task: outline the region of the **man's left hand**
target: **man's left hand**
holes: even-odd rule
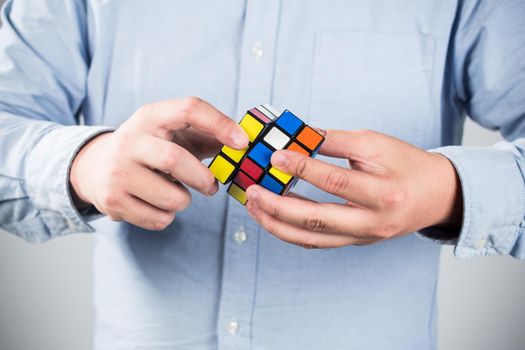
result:
[[[250,186],[247,192],[248,200],[247,207],[251,216],[268,231],[282,240],[308,248],[327,248],[351,245],[364,245],[408,234],[427,227],[442,226],[449,230],[459,231],[462,217],[462,199],[460,182],[453,166],[449,160],[440,154],[428,152],[395,138],[372,131],[346,131],[330,130],[325,132],[325,141],[319,153],[328,156],[347,159],[350,167],[343,168],[293,152],[284,150],[273,153],[272,164],[278,169],[309,182],[320,189],[344,199],[346,203],[319,203],[292,193],[288,196],[279,196],[257,185]]]

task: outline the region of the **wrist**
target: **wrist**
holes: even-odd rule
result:
[[[436,165],[439,170],[435,173],[437,180],[431,185],[437,186],[436,191],[438,195],[437,205],[433,206],[437,212],[436,220],[432,226],[439,226],[451,231],[459,233],[462,224],[463,214],[463,202],[461,184],[460,180],[455,168],[450,160],[441,154],[437,153],[431,153],[435,158]]]
[[[104,147],[103,145],[107,139],[111,135],[110,131],[96,136],[85,143],[78,152],[73,160],[69,176],[69,181],[72,198],[76,207],[80,211],[88,208],[93,205],[90,194],[92,192],[90,188],[93,184],[94,178],[93,170],[97,168],[97,160],[100,160],[101,150],[102,152]]]

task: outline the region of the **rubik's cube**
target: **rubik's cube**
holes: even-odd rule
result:
[[[272,166],[270,160],[274,151],[284,149],[301,153],[308,156],[314,157],[324,140],[323,136],[307,125],[290,111],[286,110],[280,115],[274,108],[266,104],[254,108],[248,111],[239,123],[249,136],[249,146],[242,150],[237,150],[224,146],[208,166],[218,181],[224,184],[232,181],[227,192],[245,206],[247,200],[245,191],[250,185],[258,184],[277,194],[284,195],[295,185],[297,179],[288,174],[283,172]]]

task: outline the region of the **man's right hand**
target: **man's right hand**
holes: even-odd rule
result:
[[[243,129],[235,122],[206,102],[194,97],[180,99],[170,100],[143,106],[114,132],[99,135],[86,144],[79,152],[73,162],[70,175],[70,184],[79,202],[77,206],[92,205],[115,221],[123,220],[146,229],[159,230],[166,228],[173,220],[176,213],[186,208],[192,200],[186,185],[206,195],[213,195],[218,191],[218,185],[211,171],[199,159],[210,155],[217,151],[221,143],[236,149],[241,149],[248,146],[248,138]]]

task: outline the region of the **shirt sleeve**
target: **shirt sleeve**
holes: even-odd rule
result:
[[[493,1],[462,1],[456,24],[456,33],[451,45],[453,78],[458,103],[475,122],[487,128],[500,131],[505,140],[491,147],[466,147],[452,146],[439,148],[432,151],[441,153],[453,163],[461,181],[464,208],[462,228],[457,239],[453,241],[455,256],[462,258],[490,255],[510,255],[516,258],[525,259],[525,45],[525,3],[519,0]],[[434,228],[421,232],[431,236],[439,231]]]
[[[1,17],[3,26],[0,31],[0,227],[31,242],[42,242],[54,237],[76,232],[89,232],[93,230],[74,207],[69,190],[69,171],[72,161],[80,147],[91,138],[109,129],[102,127],[79,126],[78,120],[85,94],[86,77],[89,63],[86,39],[86,23],[85,2],[78,0],[56,0],[42,1],[18,0],[7,1],[2,10]]]

